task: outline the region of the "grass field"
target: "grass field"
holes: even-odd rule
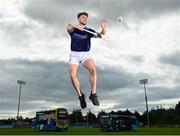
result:
[[[98,128],[71,128],[67,131],[57,132],[41,132],[33,129],[27,128],[23,129],[17,128],[7,128],[5,129],[0,129],[0,135],[180,135],[180,128],[138,128],[138,129],[134,131],[130,131],[112,132],[104,132],[102,131]]]

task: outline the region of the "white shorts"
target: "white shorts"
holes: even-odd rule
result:
[[[79,65],[80,63],[83,64],[86,60],[91,58],[90,53],[91,52],[81,52],[71,51],[70,53],[69,64],[75,64]]]

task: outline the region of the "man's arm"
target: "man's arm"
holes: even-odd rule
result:
[[[67,29],[68,33],[72,33],[74,31],[75,27],[73,25],[69,24],[68,23]]]
[[[102,28],[101,32],[97,32],[97,37],[101,38],[102,36],[100,35],[105,35],[106,34],[107,22],[104,18],[101,22],[101,28]]]
[[[74,25],[68,24],[67,29],[68,33],[70,33],[74,31],[74,29],[79,29],[77,30],[83,31],[84,26],[82,26],[78,24]]]

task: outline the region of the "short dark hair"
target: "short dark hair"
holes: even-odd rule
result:
[[[88,17],[88,13],[86,12],[80,12],[79,14],[78,12],[77,18],[78,18],[82,15],[84,15]]]

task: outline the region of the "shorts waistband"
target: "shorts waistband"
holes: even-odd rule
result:
[[[72,53],[89,53],[91,51],[69,51]]]
[[[90,54],[89,50],[88,52],[81,52],[75,51],[71,51],[70,54]]]

